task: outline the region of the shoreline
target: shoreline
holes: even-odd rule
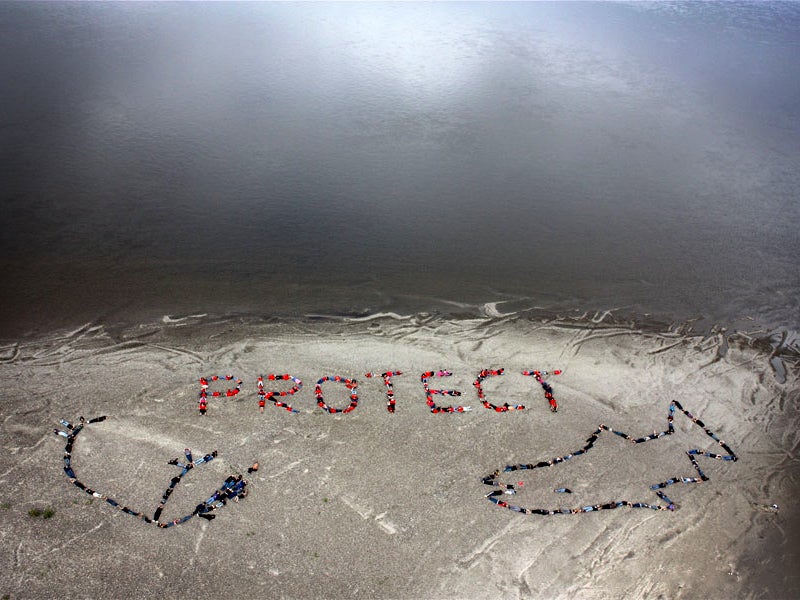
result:
[[[461,309],[452,313],[426,312],[403,314],[391,311],[353,311],[345,313],[322,313],[259,315],[248,313],[219,314],[206,312],[175,314],[136,323],[126,322],[111,323],[91,322],[18,336],[0,337],[0,364],[23,360],[22,350],[26,347],[35,348],[57,342],[66,343],[88,338],[106,338],[123,344],[173,329],[212,328],[235,326],[242,329],[277,323],[304,325],[316,323],[339,324],[357,324],[385,320],[422,324],[433,321],[448,322],[480,321],[487,326],[507,323],[528,322],[568,329],[606,330],[617,329],[645,336],[664,336],[678,339],[694,339],[705,348],[716,344],[718,355],[723,358],[731,346],[748,347],[765,354],[778,382],[785,381],[787,368],[796,368],[800,363],[800,332],[787,327],[763,328],[752,321],[752,329],[734,328],[700,318],[680,320],[648,314],[638,314],[617,309],[588,311],[575,308],[562,311],[546,308],[533,308],[501,312],[502,306],[513,301],[501,301],[472,305],[447,301]]]

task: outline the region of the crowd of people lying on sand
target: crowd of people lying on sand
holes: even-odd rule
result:
[[[699,427],[727,453],[721,454],[699,449],[689,449],[685,452],[698,476],[677,476],[649,486],[665,504],[616,500],[570,508],[526,508],[508,503],[501,498],[505,495],[514,495],[523,482],[515,484],[500,482],[500,469],[481,479],[483,483],[497,488],[486,495],[487,499],[497,506],[521,513],[546,515],[587,513],[624,507],[674,511],[677,505],[663,492],[664,488],[678,483],[693,484],[704,482],[709,479],[697,462],[698,456],[724,461],[736,461],[737,457],[728,444],[723,441],[700,420],[688,411],[677,401],[671,401],[669,408],[666,430],[639,437],[635,437],[602,424],[589,436],[582,448],[568,454],[533,464],[506,465],[503,472],[544,468],[560,464],[589,452],[603,432],[610,432],[634,444],[646,443],[674,433],[674,418],[676,409]],[[190,514],[168,521],[161,521],[160,517],[171,495],[184,476],[191,470],[216,458],[217,450],[194,459],[190,449],[185,449],[185,460],[175,458],[167,462],[181,469],[180,473],[172,478],[152,516],[132,509],[107,496],[88,487],[78,480],[72,467],[72,449],[76,438],[86,425],[105,421],[106,416],[86,420],[82,416],[77,426],[63,419],[60,422],[64,429],[55,428],[54,433],[65,438],[64,471],[71,483],[91,496],[102,500],[125,513],[162,528],[167,528],[187,521],[195,516],[211,521],[215,518],[214,512],[232,501],[237,502],[248,495],[248,482],[241,474],[229,476],[207,499],[199,503]],[[337,376],[319,378],[315,390],[318,406],[331,413],[346,413],[355,409],[358,403],[355,380]],[[464,412],[472,409],[462,406],[440,406],[435,403],[433,396],[460,396],[461,392],[454,390],[431,389],[428,384],[430,378],[451,376],[450,370],[422,372],[420,379],[424,387],[429,408],[434,413]],[[263,377],[258,378],[259,407],[263,411],[267,399],[291,412],[299,412],[278,398],[296,393],[303,384],[298,378],[287,375],[268,375],[268,380],[292,381],[293,387],[281,392],[265,392]],[[329,381],[341,383],[349,390],[351,404],[342,410],[326,405],[322,394],[321,385]],[[485,407],[500,412],[525,409],[523,405],[495,405],[487,402],[481,384],[486,378],[503,375],[503,369],[481,371],[474,383],[479,398]],[[534,377],[541,386],[553,412],[559,409],[552,388],[544,379],[547,371],[523,371],[523,375]],[[209,381],[234,381],[233,375],[201,378],[200,413],[206,413]],[[387,410],[394,413],[395,405],[391,377],[403,374],[399,371],[390,371],[381,374],[387,389]],[[242,380],[236,380],[235,387],[223,392],[212,392],[212,396],[236,396],[241,388]],[[572,494],[572,489],[561,487],[552,491],[559,494]],[[259,469],[257,461],[247,471],[251,473]],[[777,511],[777,504],[766,507],[772,511]],[[373,373],[368,373],[367,377],[378,377]]]

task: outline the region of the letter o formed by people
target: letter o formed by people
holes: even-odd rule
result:
[[[315,389],[315,395],[318,406],[327,412],[332,414],[339,413],[348,413],[354,410],[358,404],[358,398],[356,390],[357,386],[357,380],[337,376],[325,376],[318,380]],[[325,403],[322,391],[322,384],[329,381],[343,383],[350,393],[350,405],[344,409],[333,407]]]

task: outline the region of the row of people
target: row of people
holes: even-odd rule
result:
[[[221,487],[217,490],[206,500],[197,505],[192,513],[207,520],[212,520],[216,517],[212,512],[226,505],[228,500],[232,500],[238,502],[240,498],[246,498],[248,491],[247,489],[248,481],[244,479],[242,475],[235,476],[229,476],[225,481]]]
[[[163,510],[169,498],[184,475],[186,475],[193,467],[209,462],[215,458],[218,453],[216,450],[197,459],[193,459],[193,455],[190,449],[186,448],[184,451],[187,462],[181,462],[179,458],[171,459],[168,464],[177,466],[182,469],[180,474],[172,478],[169,485],[162,496],[162,498],[152,517],[154,521],[158,521]]]

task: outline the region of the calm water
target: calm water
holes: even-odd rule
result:
[[[460,305],[512,299],[512,306],[608,308],[733,324],[751,316],[757,325],[800,327],[800,3],[600,4],[465,4],[0,3],[0,193],[4,220],[0,245],[4,285],[1,336],[96,320],[110,322],[179,313],[241,311],[262,315],[373,310],[469,310]]]

